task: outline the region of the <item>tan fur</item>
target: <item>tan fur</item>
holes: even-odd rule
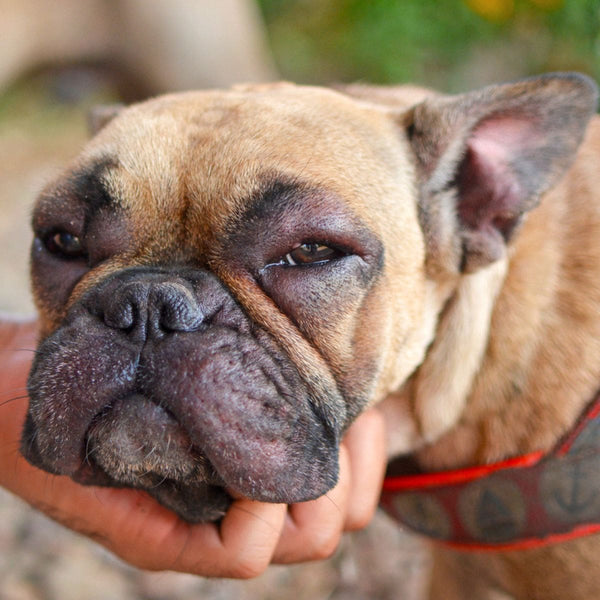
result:
[[[280,84],[163,97],[126,110],[99,133],[73,168],[118,155],[119,163],[104,176],[109,189],[121,199],[128,217],[129,247],[82,277],[70,298],[71,303],[103,277],[125,265],[152,264],[176,260],[210,268],[231,290],[252,318],[273,334],[305,377],[318,373],[314,392],[358,383],[368,361],[377,365],[369,402],[380,403],[390,426],[389,453],[416,451],[421,464],[433,470],[480,464],[535,450],[548,450],[570,428],[600,385],[600,196],[597,179],[600,148],[600,120],[594,120],[567,177],[548,175],[551,188],[531,211],[535,198],[527,198],[527,216],[511,243],[488,244],[469,231],[458,241],[456,212],[446,181],[466,152],[461,145],[484,117],[478,106],[516,106],[534,84],[494,89],[458,102],[417,88],[377,90],[362,86],[343,87],[342,92]],[[344,311],[327,315],[323,322],[293,324],[248,274],[232,269],[219,253],[229,218],[244,210],[244,202],[270,173],[282,174],[326,190],[362,219],[385,247],[385,267],[369,292],[350,299]],[[501,598],[490,589],[499,586],[519,600],[592,599],[600,588],[600,536],[542,550],[466,557],[440,550],[431,597],[439,600]],[[38,296],[46,335],[58,326],[63,315]],[[430,123],[431,130],[410,140],[403,131],[411,124]],[[469,254],[461,270],[458,256],[465,247]]]
[[[549,450],[577,418],[600,385],[600,243],[600,205],[596,177],[600,144],[600,119],[596,118],[591,125],[577,161],[561,184],[531,213],[510,258],[510,269],[496,305],[491,324],[490,343],[472,392],[467,399],[468,408],[454,429],[423,453],[423,460],[434,469],[489,462],[513,455],[538,450]],[[519,599],[594,599],[600,589],[600,571],[596,560],[600,550],[600,538],[596,536],[542,549],[502,554],[463,555],[438,549],[452,565],[453,576],[463,571],[461,564],[466,562],[480,575],[485,573],[492,583],[502,586]],[[438,598],[479,598],[470,594],[472,582],[467,578],[456,596],[448,595],[445,571],[436,586],[446,591]]]
[[[392,212],[406,224],[402,238],[389,244],[387,265],[393,271],[385,276],[386,301],[374,297],[371,308],[379,317],[374,325],[381,340],[388,340],[388,345],[377,350],[386,362],[373,400],[379,400],[408,376],[420,362],[433,335],[436,316],[444,300],[425,279],[422,266],[425,257],[415,207],[404,192],[412,176],[413,167],[396,136],[396,127],[387,112],[370,105],[361,105],[339,94],[322,89],[270,84],[227,92],[190,93],[164,97],[127,110],[127,118],[117,119],[100,132],[77,162],[84,165],[112,152],[119,156],[120,166],[106,176],[109,188],[124,201],[135,225],[131,252],[126,256],[118,255],[81,279],[71,298],[72,303],[97,280],[123,264],[147,264],[163,258],[212,262],[212,267],[241,298],[256,296],[255,284],[225,271],[216,256],[216,240],[228,217],[242,208],[238,203],[260,184],[265,175],[272,172],[298,177],[342,195],[378,235],[385,239],[397,235],[387,216]],[[267,302],[251,301],[254,318],[273,331],[308,372],[315,369],[314,351],[290,330],[289,322]],[[341,358],[339,348],[345,344],[337,327],[327,340],[320,329],[320,350],[333,364],[334,369],[347,371],[350,365],[334,364]],[[191,206],[185,231],[173,216],[180,211],[183,200]],[[386,205],[379,211],[368,211],[371,197]],[[251,131],[239,133],[239,118],[250,124]],[[317,98],[321,110],[313,112],[307,100]],[[350,129],[350,135],[338,140],[337,132],[339,128]],[[402,304],[391,309],[389,300],[403,296]],[[357,323],[353,323],[346,335],[353,335]],[[329,150],[335,142],[336,153]],[[191,171],[184,165],[195,165]]]
[[[489,342],[475,380],[456,366],[464,356],[463,342],[472,350],[478,345],[468,340],[478,302],[474,297],[472,308],[442,316],[447,338],[436,339],[434,349],[402,395],[389,397],[382,405],[391,427],[389,445],[395,451],[406,451],[427,442],[427,430],[419,426],[419,416],[428,409],[441,420],[455,401],[467,407],[440,425],[438,431],[451,425],[453,429],[419,453],[426,467],[436,470],[486,463],[537,450],[549,450],[574,422],[600,386],[600,196],[598,192],[597,173],[600,150],[600,118],[596,117],[590,126],[577,160],[566,177],[530,214],[508,258],[508,270],[493,309],[489,333],[481,332]],[[600,551],[600,538],[596,536],[538,550],[478,555],[437,548],[432,598],[443,600],[509,598],[490,588],[502,588],[520,600],[580,599],[593,600],[600,591],[600,570],[596,559]],[[429,361],[440,343],[445,349],[434,365]],[[433,390],[414,391],[421,376]],[[455,397],[453,391],[457,386],[467,393]],[[412,427],[405,422],[412,409]]]

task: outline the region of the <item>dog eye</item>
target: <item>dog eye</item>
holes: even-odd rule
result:
[[[282,260],[282,264],[290,266],[296,266],[300,265],[324,263],[346,255],[343,252],[322,244],[310,242],[302,244],[288,253]]]
[[[62,256],[66,258],[78,258],[84,256],[85,253],[81,239],[77,236],[65,231],[55,231],[46,235],[44,242],[46,248],[50,253]]]

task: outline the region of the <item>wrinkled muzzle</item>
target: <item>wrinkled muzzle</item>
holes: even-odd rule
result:
[[[224,514],[230,502],[229,490],[259,501],[291,503],[313,499],[327,492],[337,480],[339,430],[331,427],[332,417],[321,413],[328,399],[316,399],[288,357],[266,331],[252,322],[218,279],[207,271],[188,269],[130,268],[108,278],[73,305],[60,327],[40,344],[29,379],[30,404],[22,442],[22,452],[31,463],[52,473],[68,475],[80,483],[142,488],[188,521],[215,520]]]

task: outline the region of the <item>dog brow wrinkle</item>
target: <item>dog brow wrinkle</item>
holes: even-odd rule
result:
[[[106,178],[107,172],[111,169],[115,168],[118,164],[115,159],[105,158],[88,167],[74,173],[69,181],[69,185],[71,185],[73,190],[77,190],[76,195],[83,202],[84,208],[84,232],[88,229],[89,225],[98,212],[112,208],[117,208],[121,205],[118,200],[109,190]]]

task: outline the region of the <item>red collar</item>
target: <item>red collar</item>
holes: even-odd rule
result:
[[[457,470],[415,475],[386,476],[380,504],[392,517],[419,533],[452,546],[464,549],[505,550],[533,548],[600,532],[600,394],[598,394],[570,433],[550,453],[536,452],[489,465]]]

